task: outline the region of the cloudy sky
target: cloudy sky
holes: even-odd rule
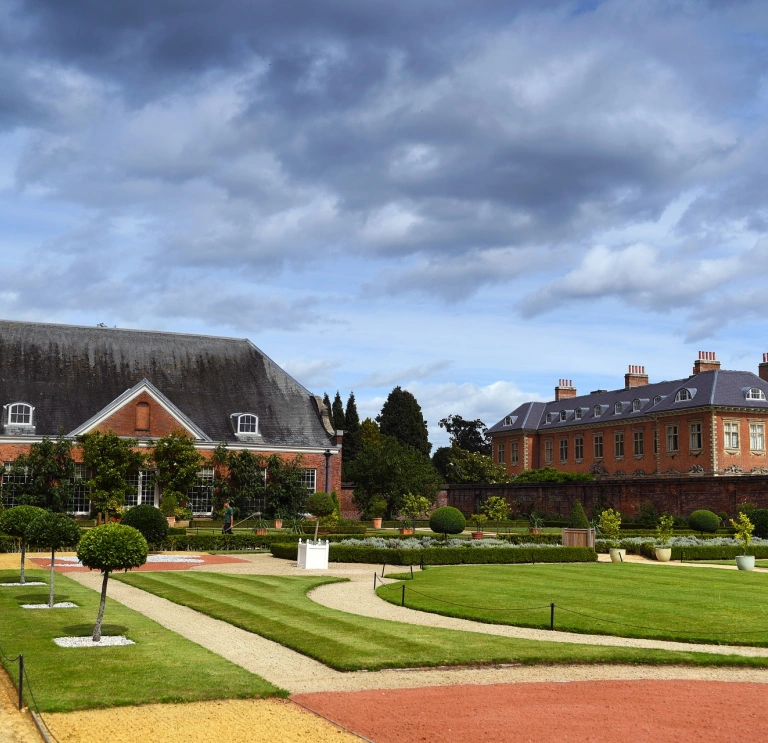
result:
[[[645,364],[653,380],[685,377],[698,350],[716,350],[725,368],[754,369],[767,347],[768,199],[768,3],[719,0],[621,0],[570,2],[543,0],[412,0],[390,3],[349,0],[131,0],[4,0],[0,5],[0,183],[0,317],[247,336],[316,393],[355,390],[362,415],[374,415],[397,383],[415,393],[429,421],[433,443],[445,442],[436,420],[452,412],[494,423],[525,399],[550,399],[558,377],[571,378],[581,391],[622,386],[627,364]]]

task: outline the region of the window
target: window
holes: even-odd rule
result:
[[[750,449],[754,451],[761,451],[765,450],[765,445],[764,424],[761,423],[757,424],[750,424]]]
[[[567,417],[567,411],[563,410],[564,411],[560,411],[560,420],[562,421],[566,421]]]
[[[624,454],[624,432],[614,432],[614,452],[615,458],[623,458]]]
[[[750,388],[746,394],[746,399],[751,400],[766,400],[766,396],[764,392],[758,388]]]
[[[9,508],[19,504],[16,499],[19,494],[20,486],[27,482],[28,476],[26,469],[15,472],[13,472],[13,462],[5,462],[2,480],[2,501],[4,506]]]
[[[126,506],[133,506],[141,504],[146,504],[155,505],[155,497],[154,473],[147,470],[139,470],[128,474],[127,481],[133,486],[134,491],[126,496]]]
[[[504,425],[506,426],[510,426],[514,424],[517,419],[517,416],[506,416],[504,420]]]
[[[703,442],[702,423],[689,423],[690,435],[690,447],[691,451],[703,450]]]
[[[677,425],[669,425],[666,427],[667,445],[667,452],[677,452],[679,449],[679,431]]]
[[[675,398],[675,402],[688,401],[692,399],[692,394],[690,390],[685,388],[679,390],[676,394]]]
[[[658,395],[656,396],[655,396],[653,400],[653,404],[656,405],[663,399],[662,396]]]
[[[623,407],[621,402],[617,402],[614,406],[614,414],[618,414],[622,413]]]
[[[582,409],[580,408],[576,408],[574,412],[574,418],[577,419],[581,419],[582,417]]]
[[[553,461],[553,440],[545,440],[545,462],[550,465]]]
[[[237,434],[257,434],[258,430],[258,417],[252,414],[242,414],[238,416]]]
[[[633,455],[636,457],[644,457],[644,431],[633,431]]]
[[[316,492],[316,477],[317,469],[309,469],[305,468],[303,474],[303,483],[308,491],[308,495]]]
[[[655,456],[659,453],[659,436],[658,429],[655,428],[653,438],[653,450]]]
[[[9,406],[8,417],[8,423],[11,425],[32,425],[32,406],[24,403],[16,403]]]
[[[74,488],[72,498],[69,505],[68,512],[76,514],[84,514],[90,512],[90,488],[86,485],[86,481],[90,479],[92,475],[91,471],[83,464],[75,463],[75,473],[73,481]]]
[[[635,412],[639,412],[641,409],[641,402],[639,399],[635,399],[632,403],[632,411]]]
[[[519,460],[519,445],[516,441],[511,443],[511,464],[514,466],[518,464]]]
[[[594,408],[594,417],[598,417],[602,415],[602,406],[597,404]]]
[[[583,461],[584,457],[584,441],[583,437],[579,436],[574,438],[574,456],[576,461]]]
[[[214,467],[204,467],[199,470],[197,484],[187,491],[188,505],[195,514],[211,514],[213,507],[214,483]]]
[[[137,404],[135,411],[135,430],[140,431],[150,431],[150,406],[147,402],[142,402]]]
[[[594,447],[594,458],[599,459],[603,458],[603,434],[595,434],[593,439]]]
[[[551,413],[547,413],[546,416],[546,423],[551,423],[553,418],[553,414]]]
[[[568,439],[561,439],[559,443],[560,463],[566,463],[568,459]]]
[[[739,422],[724,422],[724,445],[726,449],[737,450],[739,449]]]
[[[500,442],[497,446],[497,464],[505,464],[505,444]]]

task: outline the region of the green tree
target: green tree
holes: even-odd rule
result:
[[[0,512],[0,532],[20,539],[21,564],[20,575],[20,583],[25,585],[25,557],[27,545],[26,531],[30,524],[36,519],[47,512],[43,509],[35,506],[27,505],[19,505]]]
[[[378,444],[380,441],[381,434],[377,423],[370,418],[366,418],[361,424],[361,448],[365,446]]]
[[[491,456],[477,452],[468,451],[453,445],[446,466],[446,481],[455,484],[475,483],[480,484],[497,484],[508,483],[511,479],[504,465],[494,463]]]
[[[285,459],[279,455],[273,454],[267,459],[267,483],[266,496],[267,502],[266,511],[271,518],[278,512],[282,514],[289,513],[293,515],[304,513],[309,493],[304,478],[304,469],[301,456],[297,456],[292,459]]]
[[[574,502],[568,528],[582,529],[586,529],[590,528],[590,524],[580,500],[576,499]]]
[[[409,446],[402,445],[395,437],[382,436],[378,444],[364,445],[360,453],[350,468],[350,476],[355,485],[353,501],[358,509],[369,519],[369,505],[380,496],[387,502],[387,515],[392,516],[401,510],[406,494],[411,493],[424,496],[432,503],[443,480],[425,454]]]
[[[325,408],[328,414],[328,418],[331,423],[333,422],[333,416],[332,405],[329,397],[327,393],[324,393],[323,402]]]
[[[500,522],[505,520],[509,515],[509,506],[506,500],[501,496],[490,496],[481,507],[482,513],[487,516],[490,521],[495,522],[497,533],[498,531]]]
[[[453,447],[451,445],[446,447],[438,447],[432,456],[431,460],[433,465],[447,483],[447,468],[450,460]]]
[[[203,462],[203,457],[197,450],[192,439],[182,430],[178,430],[158,439],[149,455],[156,468],[156,480],[160,486],[161,496],[172,493],[183,507],[187,505],[187,491],[196,485],[198,480],[200,468]]]
[[[136,450],[139,441],[131,438],[123,439],[110,430],[105,433],[96,431],[79,436],[77,440],[82,452],[83,464],[89,469],[90,477],[86,482],[91,491],[90,497],[93,508],[102,513],[116,515],[121,513],[127,496],[135,492],[135,486],[128,481],[129,476],[141,468],[145,461],[144,455]]]
[[[49,583],[49,609],[54,607],[54,596],[55,552],[65,547],[74,547],[80,539],[80,528],[73,518],[60,513],[45,512],[30,522],[25,533],[26,539],[29,544],[36,547],[43,547],[51,550],[51,559]]]
[[[440,420],[438,425],[446,430],[453,445],[470,452],[474,452],[487,455],[491,455],[491,442],[487,433],[488,429],[481,419],[465,420],[461,415],[451,415]]]
[[[424,515],[426,511],[430,508],[431,502],[426,497],[419,495],[415,495],[409,492],[404,495],[400,509],[400,513],[404,517],[403,522],[405,526],[413,528],[416,520],[420,515]]]
[[[348,399],[344,416],[345,418],[345,431],[343,439],[342,455],[343,477],[348,480],[348,472],[349,466],[355,459],[359,453],[362,447],[362,432],[354,394],[355,393],[351,392]]]
[[[335,430],[345,430],[345,418],[343,404],[338,389],[337,391],[332,406],[332,423]]]
[[[431,446],[428,440],[428,428],[420,407],[414,396],[409,392],[397,386],[392,391],[385,402],[379,415],[376,420],[379,424],[380,433],[384,436],[392,436],[402,444],[409,446],[426,455],[430,454]]]
[[[74,490],[75,463],[72,457],[72,442],[60,432],[55,441],[45,436],[42,441],[31,444],[29,452],[18,456],[11,467],[11,474],[19,476],[11,486],[10,494],[15,504],[35,506],[55,512],[64,512],[69,508]]]
[[[148,545],[141,533],[132,527],[119,524],[106,524],[89,530],[83,535],[78,546],[77,555],[83,566],[101,571],[103,576],[100,605],[92,639],[97,643],[101,638],[101,629],[106,599],[109,574],[116,570],[128,570],[142,565],[146,562],[148,554]]]
[[[546,467],[539,469],[533,469],[523,470],[515,479],[515,483],[526,482],[582,482],[593,481],[594,477],[590,474],[586,473],[581,473],[563,472],[551,467]]]
[[[216,468],[215,488],[217,495],[217,507],[221,508],[224,502],[229,501],[237,517],[255,512],[265,513],[266,509],[266,498],[267,490],[266,475],[269,465],[268,459],[263,455],[246,451],[232,451],[227,449],[226,444],[222,444],[214,450],[213,461]]]
[[[327,517],[334,513],[335,509],[335,505],[332,496],[326,492],[318,491],[308,497],[306,506],[309,513],[315,516],[315,530],[314,541],[317,543],[319,525],[322,518]]]

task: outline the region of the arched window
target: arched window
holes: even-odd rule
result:
[[[747,392],[746,399],[751,400],[766,400],[766,396],[764,392],[758,388],[750,388]]]
[[[562,421],[566,421],[567,417],[567,413],[564,409],[563,411],[560,411],[560,420]]]
[[[546,416],[546,423],[551,423],[553,419],[553,414],[551,413],[547,413]]]
[[[688,401],[692,399],[692,393],[686,388],[684,388],[679,390],[676,394],[675,398],[675,402]]]
[[[658,395],[657,396],[653,398],[655,399],[653,401],[654,405],[658,404],[663,399],[662,396]]]
[[[594,408],[594,417],[598,417],[602,415],[602,406],[597,404]]]
[[[581,419],[582,417],[582,409],[580,408],[576,408],[574,412],[574,415],[575,419]]]
[[[242,414],[238,416],[238,420],[237,433],[256,434],[258,430],[258,417],[251,414]]]
[[[623,408],[621,401],[614,404],[614,412],[615,414],[619,414],[622,412]]]
[[[633,412],[637,412],[641,410],[641,402],[639,399],[635,399],[632,404],[632,410]]]
[[[150,431],[150,405],[145,402],[141,402],[136,405],[135,414],[135,429],[138,431]]]
[[[32,425],[32,413],[33,409],[31,405],[24,403],[17,403],[9,405],[8,418],[8,423],[12,425]]]

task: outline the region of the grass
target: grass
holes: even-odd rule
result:
[[[406,602],[408,607],[435,613],[487,622],[548,629],[550,624],[550,602],[556,603],[555,628],[563,631],[720,644],[768,645],[768,579],[758,573],[689,568],[681,569],[661,569],[641,565],[592,563],[586,564],[519,566],[472,566],[431,568],[406,581]],[[385,600],[400,604],[400,585],[396,589],[380,588],[377,593]],[[527,611],[526,607],[542,607]],[[587,616],[571,613],[567,609]]]
[[[701,564],[712,564],[723,565],[736,566],[735,558],[730,559],[722,560],[706,560],[696,561],[696,563]],[[759,559],[755,561],[755,567],[762,568],[768,568],[768,560],[765,559],[761,560]]]
[[[63,636],[91,636],[98,609],[99,594],[58,573],[56,579],[56,601],[71,601],[79,605],[77,609],[27,610],[20,608],[21,603],[48,603],[48,586],[0,587],[0,645],[7,656],[14,657],[22,652],[36,701],[43,712],[62,712],[83,709],[165,702],[187,702],[213,699],[282,696],[286,693],[259,677],[163,627],[142,615],[108,598],[103,635],[126,634],[136,645],[107,648],[59,648],[52,639]],[[27,580],[47,580],[48,571],[27,570]],[[18,663],[10,663],[3,659],[3,664],[16,683],[18,679]],[[19,580],[17,571],[0,571],[0,582]]]
[[[116,579],[285,645],[340,671],[443,665],[580,663],[677,664],[700,666],[714,665],[725,666],[768,667],[768,658],[752,658],[695,653],[531,641],[420,626],[359,616],[328,608],[311,601],[306,594],[315,587],[340,581],[332,578],[225,575],[213,573],[169,572],[122,574]]]

